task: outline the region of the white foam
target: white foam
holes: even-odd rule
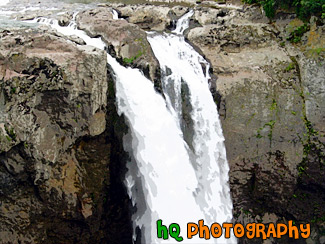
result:
[[[4,6],[8,4],[10,1],[11,0],[0,0],[0,6]]]

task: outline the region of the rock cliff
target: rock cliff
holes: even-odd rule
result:
[[[324,112],[319,111],[325,109],[324,98],[325,75],[324,62],[324,26],[311,23],[312,29],[304,35],[301,43],[294,45],[287,38],[289,26],[297,20],[290,15],[269,24],[258,7],[247,7],[242,10],[222,9],[224,14],[219,17],[221,9],[200,8],[194,17],[201,25],[190,30],[187,35],[189,41],[201,50],[205,57],[211,62],[216,81],[216,100],[218,104],[226,142],[227,153],[230,166],[230,183],[234,206],[234,218],[241,223],[257,222],[267,223],[276,221],[285,222],[292,219],[297,223],[312,223],[312,234],[307,243],[316,243],[324,241],[324,205],[324,169]],[[272,240],[286,244],[290,240]],[[323,50],[316,54],[315,50]]]
[[[21,29],[1,32],[0,61],[1,98],[0,147],[0,203],[1,243],[119,243],[113,241],[131,242],[128,202],[120,177],[123,170],[122,165],[125,156],[120,142],[123,130],[123,121],[116,113],[114,94],[114,84],[110,74],[107,70],[106,52],[85,45],[80,46],[68,41],[49,30],[39,31],[35,29]]]

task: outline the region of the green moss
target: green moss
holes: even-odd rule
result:
[[[16,135],[13,128],[10,128],[10,129],[6,126],[5,125],[5,130],[7,134],[7,135],[6,137],[8,141],[16,141]]]
[[[270,143],[270,147],[272,143],[272,139],[274,126],[276,123],[276,121],[274,120],[272,120],[266,123],[261,127],[257,130],[256,138],[261,139],[259,138],[263,138],[263,135],[262,137],[261,132],[264,128],[269,127],[269,131],[267,136],[268,136]]]
[[[269,122],[265,124],[265,126],[269,126],[270,127],[268,135],[269,141],[270,139],[270,145],[272,141],[273,131],[273,129],[276,122],[273,120],[272,120],[270,121]]]
[[[309,222],[314,223],[324,223],[325,221],[325,216],[323,216],[318,218],[316,217],[315,217]]]
[[[298,166],[298,176],[301,176],[306,170],[306,165],[302,165]]]
[[[246,124],[247,127],[251,122],[255,116],[256,114],[257,113],[253,113],[248,120]]]
[[[306,23],[305,24],[299,27],[298,27],[292,31],[287,39],[288,40],[293,43],[298,43],[300,42],[302,37],[306,32],[310,30],[310,26]]]
[[[144,54],[144,53],[143,51],[139,51],[136,56],[129,58],[124,58],[123,61],[125,64],[131,64],[138,58]]]
[[[298,135],[300,141],[303,147],[303,155],[302,162],[297,165],[298,175],[300,179],[305,174],[308,178],[313,176],[308,175],[307,171],[309,166],[309,160],[310,154],[314,158],[316,157],[320,164],[320,169],[325,170],[325,162],[324,155],[321,153],[325,150],[325,145],[318,139],[319,133],[313,126],[310,120],[308,119],[306,109],[306,96],[304,92],[304,89],[302,85],[302,79],[300,73],[300,68],[298,63],[295,57],[290,57],[295,66],[297,73],[299,82],[299,86],[294,88],[297,93],[300,97],[302,101],[302,114],[301,118],[304,124],[306,132],[302,136]]]
[[[246,3],[251,4],[257,3],[261,5],[263,8],[267,17],[272,18],[274,17],[277,10],[283,8],[283,9],[292,10],[290,9],[295,10],[296,13],[298,17],[299,18],[305,21],[308,21],[309,17],[313,15],[318,17],[325,18],[325,7],[324,0],[284,0],[286,1],[280,0],[241,0]]]
[[[261,128],[259,128],[257,132],[256,138],[260,139],[264,137],[260,134]]]
[[[15,94],[16,92],[16,88],[14,87],[12,87],[10,91],[10,94]]]
[[[270,109],[272,111],[277,110],[277,103],[275,99],[272,99],[272,103]]]
[[[132,64],[135,59],[135,57],[131,57],[133,58],[125,58],[124,57],[123,62],[127,64]]]
[[[325,48],[317,48],[313,49],[311,49],[307,52],[312,56],[318,56],[322,53],[325,52]]]
[[[130,58],[123,58],[124,65],[125,64],[131,64],[137,59],[146,53],[147,48],[146,41],[145,42],[143,38],[140,38],[133,40],[138,44],[136,45],[141,47],[141,48],[135,56]]]
[[[295,69],[295,65],[292,61],[285,69],[286,72],[288,72],[294,69]]]

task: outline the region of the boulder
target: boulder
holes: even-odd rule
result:
[[[151,47],[147,40],[145,31],[141,29],[136,25],[129,23],[123,19],[114,20],[114,19],[110,8],[104,7],[85,11],[77,15],[77,20],[79,28],[86,31],[91,37],[101,36],[108,47],[109,52],[125,65],[138,68],[143,71],[147,78],[148,78],[155,82],[155,81],[159,80],[159,65],[157,60],[153,54]]]

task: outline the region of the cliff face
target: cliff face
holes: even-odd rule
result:
[[[120,178],[124,158],[119,135],[123,130],[123,121],[116,114],[114,95],[114,84],[107,70],[106,53],[88,46],[78,46],[47,30],[42,32],[34,29],[20,29],[16,31],[5,31],[1,32],[0,62],[1,98],[0,163],[0,203],[1,243],[41,243],[113,243],[112,238],[127,242],[130,241],[130,226],[128,214],[128,202]],[[120,237],[117,230],[122,230]]]
[[[270,25],[257,7],[250,7],[241,12],[237,10],[224,9],[224,16],[211,21],[221,11],[205,8],[196,13],[195,17],[202,26],[191,29],[187,36],[190,42],[199,48],[211,62],[216,80],[217,100],[225,137],[228,158],[230,166],[230,183],[234,206],[234,216],[237,221],[245,223],[256,221],[264,223],[293,220],[298,223],[312,223],[312,235],[307,242],[314,243],[323,242],[325,222],[324,217],[324,179],[325,173],[324,148],[324,91],[325,83],[324,52],[324,26],[311,22],[311,30],[303,36],[301,43],[293,45],[287,40],[289,29],[297,20],[288,14]],[[314,50],[323,50],[316,54]],[[289,240],[282,240],[284,244]]]
[[[72,37],[68,40],[57,33],[48,29],[21,28],[1,29],[0,62],[0,228],[1,243],[119,243],[131,243],[131,232],[129,204],[122,182],[126,157],[120,140],[127,129],[123,121],[116,113],[113,81],[107,65],[105,52],[82,44],[79,39]],[[312,234],[306,243],[320,243],[324,242],[325,214],[324,156],[325,110],[324,26],[311,21],[310,28],[299,44],[292,44],[286,39],[299,22],[290,15],[285,13],[270,25],[258,7],[221,7],[213,3],[196,5],[190,28],[186,33],[187,40],[211,62],[211,90],[218,105],[225,138],[230,170],[230,184],[234,208],[234,220],[245,224],[252,221],[264,223],[293,220],[297,223],[312,223]],[[187,7],[174,7],[142,5],[114,5],[124,20],[113,20],[110,10],[107,6],[81,12],[77,19],[78,25],[92,36],[102,36],[109,48],[109,52],[125,65],[139,68],[154,82],[159,92],[159,66],[146,39],[146,30],[167,31],[172,28],[176,19],[187,11]]]

